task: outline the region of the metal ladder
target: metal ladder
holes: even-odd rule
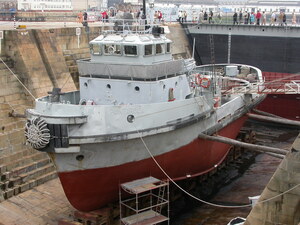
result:
[[[166,186],[163,186],[159,188],[158,194],[157,205],[155,209],[156,212],[161,213],[162,208],[162,204],[164,200],[165,190]]]
[[[216,81],[215,83],[216,79],[215,66],[215,54],[214,41],[213,34],[210,34],[209,37],[209,43],[211,58],[212,71],[212,75],[213,83],[212,81],[213,87],[213,93],[216,94]]]

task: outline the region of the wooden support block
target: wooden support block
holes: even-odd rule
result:
[[[73,221],[72,221],[65,219],[61,219],[63,220],[58,221],[58,225],[81,225],[84,224],[79,222]]]

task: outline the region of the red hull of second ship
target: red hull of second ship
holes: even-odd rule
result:
[[[264,101],[258,105],[257,109],[277,115],[287,119],[296,120],[300,120],[300,94],[268,94]],[[292,80],[300,80],[300,75],[295,75],[287,73],[264,72],[263,71],[263,76],[267,84],[272,86],[273,83],[275,88],[276,85],[286,83],[284,82],[289,82]]]
[[[166,179],[166,177],[150,157],[144,160],[133,162],[111,167],[85,170],[81,170],[69,172],[59,172],[59,176],[66,195],[71,204],[78,210],[83,211],[89,211],[101,208],[107,204],[118,200],[119,184],[148,176],[152,176],[161,179]],[[229,150],[229,146],[221,143],[198,139],[189,144],[162,155],[157,156],[156,159],[169,176],[176,180],[183,179],[190,177],[195,177],[210,171],[224,160]],[[231,138],[236,138],[243,124],[247,118],[244,116],[233,122],[218,132],[219,135],[225,136]]]

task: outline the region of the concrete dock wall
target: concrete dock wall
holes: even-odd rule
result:
[[[262,193],[257,203],[248,216],[245,225],[285,225],[300,224],[300,174],[300,135],[298,135],[290,151],[283,160],[275,172],[273,176]]]

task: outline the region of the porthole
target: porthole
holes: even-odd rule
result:
[[[135,118],[134,115],[128,115],[127,117],[127,121],[130,123],[132,123],[133,122]]]
[[[82,161],[84,158],[84,156],[82,155],[77,155],[76,158],[77,161]]]
[[[88,88],[86,87],[88,87],[88,83],[86,82],[84,82],[84,87]]]
[[[135,92],[136,90],[137,92],[141,90],[140,89],[137,85],[135,88]]]
[[[166,87],[166,85],[163,85],[163,89],[167,88]]]
[[[178,82],[175,82],[175,86],[178,86]]]
[[[111,85],[109,84],[108,83],[106,87],[109,89],[111,89]]]

